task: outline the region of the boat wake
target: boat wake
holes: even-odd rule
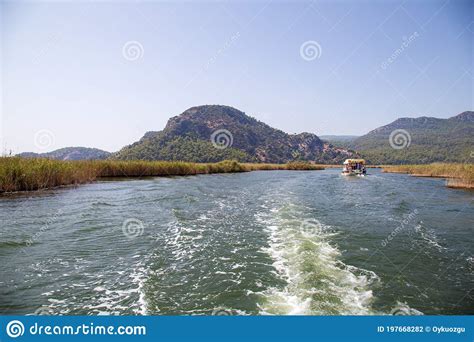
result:
[[[294,315],[365,315],[373,313],[371,306],[373,295],[371,287],[380,280],[375,273],[345,264],[340,259],[341,252],[330,243],[330,239],[337,234],[328,227],[311,218],[297,219],[304,216],[304,211],[294,205],[289,205],[273,210],[273,215],[257,217],[261,222],[265,224],[269,238],[269,247],[264,249],[274,261],[273,265],[278,275],[286,285],[267,289],[263,294],[263,299],[260,305],[261,314]]]

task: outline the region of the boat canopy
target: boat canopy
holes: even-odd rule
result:
[[[365,160],[363,159],[346,159],[344,163],[345,164],[355,164],[357,163],[361,164],[365,164]]]

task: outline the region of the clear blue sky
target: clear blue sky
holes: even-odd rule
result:
[[[233,106],[275,127],[290,133],[307,131],[319,134],[362,134],[401,117],[432,116],[445,118],[473,108],[473,79],[474,1],[336,1],[289,2],[261,1],[175,3],[163,2],[6,2],[0,3],[2,48],[0,60],[2,88],[1,143],[2,151],[45,151],[67,146],[85,146],[114,151],[139,139],[148,130],[162,130],[169,118],[192,106],[204,104],[223,104]],[[321,48],[313,61],[302,58],[300,48],[306,41],[316,41]],[[139,42],[139,59],[123,53],[124,44],[131,41]],[[44,145],[38,142],[38,132],[46,132],[51,141]]]

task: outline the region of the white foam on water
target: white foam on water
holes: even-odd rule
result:
[[[330,238],[336,235],[328,226],[322,225],[313,231],[303,228],[305,220],[297,217],[305,214],[294,205],[272,210],[269,215],[257,215],[257,219],[267,227],[269,247],[264,249],[271,257],[278,276],[285,285],[269,288],[263,292],[263,299],[259,306],[261,314],[315,315],[364,315],[376,313],[370,308],[373,297],[371,286],[380,280],[375,273],[345,264],[340,260],[341,252],[330,243]]]
[[[195,222],[180,222],[176,220],[168,223],[166,233],[164,237],[164,242],[177,261],[182,260],[192,260],[194,254],[204,247],[199,241],[205,238],[206,230],[206,226]]]
[[[113,270],[98,274],[97,273],[81,272],[84,283],[74,283],[55,290],[42,293],[48,303],[47,307],[53,314],[70,314],[82,310],[91,315],[99,315],[103,314],[116,315],[133,312],[138,315],[147,315],[147,305],[144,288],[147,277],[147,270],[145,266],[145,260],[139,260],[128,266],[122,265],[125,267],[129,267],[130,271],[125,277],[117,281],[116,276],[117,272]],[[78,292],[84,295],[70,296],[64,299],[64,293],[70,291]],[[135,302],[130,303],[130,297],[137,298]],[[82,270],[83,265],[76,268]],[[138,258],[132,257],[132,261]]]
[[[472,256],[468,257],[467,256],[466,261],[467,261],[469,265],[474,266],[474,257]]]
[[[436,235],[434,231],[426,228],[422,225],[418,224],[414,229],[420,236],[423,240],[433,247],[439,250],[440,251],[447,249],[446,248],[440,245],[438,241],[438,237]]]
[[[139,295],[138,304],[138,309],[134,310],[137,314],[144,315],[146,315],[148,311],[148,305],[145,297],[145,293],[144,289],[146,269],[142,266],[140,265],[134,272],[131,276],[133,282],[138,286],[136,290],[134,291],[137,291]]]
[[[146,269],[143,265],[142,261],[140,261],[134,265],[130,274],[128,275],[129,283],[125,284],[102,284],[93,288],[94,292],[98,292],[98,296],[86,306],[84,307],[94,315],[107,313],[113,315],[123,314],[125,312],[130,309],[137,315],[147,315],[147,303],[145,297],[144,286],[146,279]],[[139,297],[134,305],[123,305],[123,302],[134,295]],[[117,288],[117,285],[123,285],[128,286],[125,288]]]

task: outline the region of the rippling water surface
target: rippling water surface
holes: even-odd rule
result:
[[[445,188],[443,180],[382,173],[375,169],[365,178],[343,178],[338,170],[312,171],[267,171],[250,173],[100,182],[73,189],[63,189],[26,196],[4,196],[0,198],[0,313],[5,314],[201,314],[335,314],[474,314],[474,197],[472,192]]]

